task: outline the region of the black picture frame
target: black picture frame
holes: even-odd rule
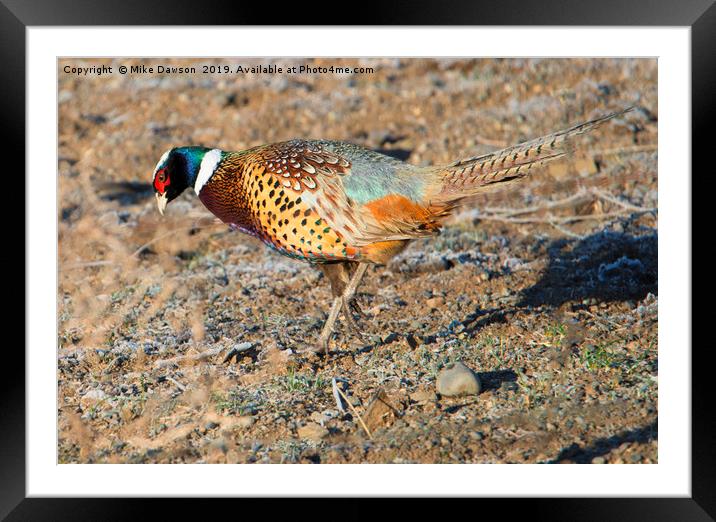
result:
[[[245,2],[171,0],[106,2],[59,0],[0,0],[0,70],[4,148],[11,151],[16,173],[25,172],[26,34],[27,26],[142,25],[187,25],[304,24],[347,22],[353,25],[525,25],[690,26],[692,49],[692,171],[706,176],[712,172],[709,128],[713,122],[716,87],[716,60],[712,57],[716,44],[716,7],[713,0],[602,0],[596,1],[556,0],[511,0],[451,3],[439,2],[361,2],[340,14],[334,3],[314,2],[310,6]],[[707,343],[692,348],[692,496],[688,498],[530,499],[478,500],[482,508],[494,507],[511,515],[522,512],[533,518],[557,520],[714,520],[716,516],[716,436]],[[12,520],[77,519],[110,520],[141,516],[146,508],[140,500],[26,498],[25,437],[25,357],[23,352],[9,346],[4,350],[3,364],[10,369],[0,381],[0,420],[0,516]],[[401,507],[403,518],[424,512],[423,501],[415,500]],[[185,509],[183,502],[164,500],[161,507],[164,514]],[[706,219],[705,206],[692,203],[694,225]],[[14,182],[26,198],[23,176],[15,173]],[[288,507],[299,513],[305,503],[295,498]],[[685,303],[696,317],[707,311]],[[244,514],[253,507],[245,500],[240,500]],[[373,509],[361,501],[363,511]],[[343,513],[358,513],[349,507]],[[22,268],[26,279],[32,275]],[[213,504],[212,512],[221,508]]]

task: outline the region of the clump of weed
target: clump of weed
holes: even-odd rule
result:
[[[323,389],[329,383],[320,375],[312,376],[296,372],[295,368],[289,368],[287,374],[278,378],[279,385],[284,391],[291,392],[313,391]]]
[[[225,393],[216,391],[212,392],[211,399],[217,412],[230,415],[236,415],[241,416],[254,414],[259,410],[261,405],[260,398],[249,394],[245,391],[240,389],[235,389]]]

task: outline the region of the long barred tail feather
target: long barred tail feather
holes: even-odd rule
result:
[[[454,201],[480,192],[490,185],[518,180],[527,176],[534,168],[563,157],[572,151],[570,139],[576,136],[590,131],[607,121],[632,110],[631,108],[589,121],[555,133],[487,154],[460,160],[439,169],[441,187],[434,199],[440,201]]]

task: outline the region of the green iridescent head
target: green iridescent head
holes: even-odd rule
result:
[[[215,168],[220,158],[221,152],[217,149],[212,149],[205,147],[188,146],[169,149],[164,153],[154,169],[153,178],[153,185],[160,213],[163,214],[167,204],[178,196],[189,187],[194,187],[198,195],[201,188]]]

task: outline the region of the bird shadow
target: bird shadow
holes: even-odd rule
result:
[[[100,185],[98,189],[99,197],[103,200],[116,202],[121,206],[127,206],[136,204],[152,196],[153,190],[151,183],[135,181],[122,181],[118,182],[107,182]]]
[[[636,236],[608,231],[602,231],[578,240],[568,239],[557,239],[548,246],[549,264],[537,283],[523,291],[518,307],[532,307],[546,305],[557,307],[566,302],[592,300],[592,304],[608,302],[642,299],[650,293],[658,295],[658,233]]]
[[[617,448],[626,442],[633,442],[646,443],[654,440],[658,440],[658,419],[653,422],[645,426],[629,430],[604,438],[598,439],[591,445],[582,447],[578,443],[574,443],[562,449],[558,455],[547,463],[557,463],[568,461],[579,463],[589,463],[596,457],[605,455]]]
[[[498,370],[482,372],[477,372],[477,375],[480,381],[482,391],[496,390],[502,387],[503,383],[508,382],[516,382],[518,375],[511,369],[500,369]]]
[[[493,324],[506,323],[511,316],[518,312],[533,314],[542,306],[557,307],[567,302],[585,302],[595,304],[614,301],[641,300],[650,294],[658,295],[658,237],[656,233],[638,236],[608,231],[602,231],[580,239],[558,239],[551,242],[547,248],[549,259],[547,267],[536,283],[522,291],[513,306],[486,309],[476,308],[461,319],[457,318],[432,333],[419,336],[423,344],[431,344],[442,338],[447,338],[459,333],[472,335]],[[357,353],[366,353],[387,341],[363,343]],[[387,342],[392,342],[393,338],[389,337]]]
[[[427,339],[432,340],[458,332],[473,334],[492,324],[506,323],[508,317],[517,312],[530,313],[543,306],[558,307],[567,302],[594,304],[610,302],[643,299],[649,294],[658,295],[658,237],[656,233],[638,236],[607,231],[602,231],[578,240],[572,239],[555,239],[547,248],[549,259],[547,267],[536,283],[521,292],[514,306],[500,308],[476,309],[461,320],[456,320]]]

